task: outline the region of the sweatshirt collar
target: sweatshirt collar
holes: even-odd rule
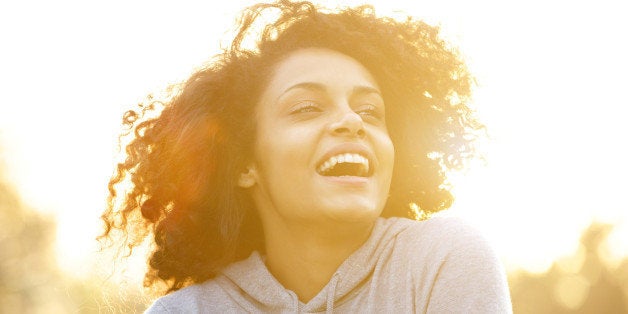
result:
[[[255,250],[247,259],[231,264],[221,272],[240,288],[248,297],[252,298],[269,311],[278,311],[288,309],[307,312],[318,312],[333,309],[334,304],[340,304],[347,298],[370,277],[382,253],[392,249],[391,241],[402,231],[408,228],[410,220],[399,218],[390,218],[386,219],[379,217],[376,222],[371,234],[365,243],[341,264],[328,283],[317,295],[306,304],[301,303],[295,293],[283,287],[268,270],[261,255]],[[394,223],[402,220],[407,220],[408,223]]]

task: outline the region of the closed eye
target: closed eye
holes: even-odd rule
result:
[[[290,110],[290,114],[313,113],[318,112],[322,112],[322,110],[321,106],[317,103],[313,101],[302,101],[298,103]]]
[[[368,122],[373,120],[378,121],[383,121],[384,117],[384,114],[381,109],[376,106],[368,104],[366,105],[360,106],[356,111],[364,120],[364,121]]]

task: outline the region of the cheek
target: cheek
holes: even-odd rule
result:
[[[389,155],[390,155],[391,169],[394,165],[395,153],[395,148],[393,142],[392,142],[389,137]]]
[[[388,134],[384,132],[379,134],[377,139],[380,158],[381,158],[380,162],[388,168],[392,169],[394,163],[395,149],[392,141]]]
[[[299,171],[307,165],[312,154],[312,146],[308,140],[310,137],[297,129],[285,128],[278,125],[275,130],[266,132],[261,136],[256,144],[256,152],[257,162],[267,175],[289,176]]]

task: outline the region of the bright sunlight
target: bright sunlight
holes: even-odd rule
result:
[[[600,250],[612,268],[628,257],[628,207],[624,196],[628,169],[624,135],[628,134],[628,101],[625,95],[628,47],[623,43],[628,23],[615,2],[523,1],[370,1],[381,14],[396,15],[410,14],[442,27],[443,35],[459,49],[477,78],[474,104],[478,114],[487,127],[488,137],[482,145],[486,158],[463,173],[451,174],[456,201],[452,209],[443,214],[464,217],[480,228],[493,243],[509,271],[548,272],[555,262],[587,254],[584,244],[578,239],[594,223],[612,225]],[[2,177],[13,186],[25,205],[56,221],[54,253],[65,277],[88,278],[95,273],[111,273],[106,263],[98,261],[96,237],[102,229],[99,216],[105,205],[107,182],[117,157],[117,142],[122,113],[151,92],[157,92],[182,79],[220,50],[219,43],[229,39],[237,11],[254,1],[220,2],[184,1],[180,2],[120,1],[98,3],[64,0],[32,3],[12,2],[0,4],[0,41],[4,47],[0,57],[0,81],[4,95],[0,110],[0,161],[4,162]],[[577,308],[588,293],[591,284],[575,275],[557,285],[556,299],[567,308]],[[139,258],[123,278],[140,286],[144,262]],[[359,1],[320,1],[325,4],[355,5]]]

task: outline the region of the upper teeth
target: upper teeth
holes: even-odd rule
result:
[[[368,172],[369,168],[369,160],[365,157],[359,154],[351,153],[344,153],[346,154],[341,154],[333,156],[319,166],[318,171],[322,173],[326,172],[333,168],[336,165],[340,163],[352,163],[361,164],[366,171],[364,172]]]

